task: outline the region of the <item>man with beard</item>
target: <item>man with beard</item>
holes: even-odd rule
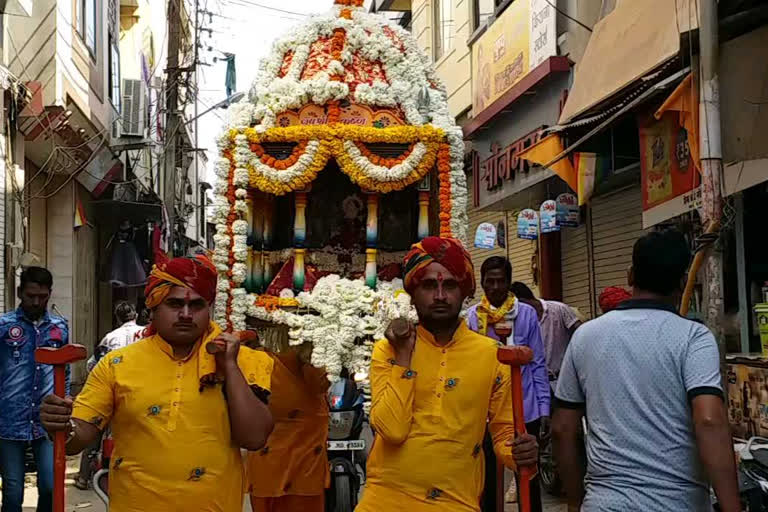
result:
[[[153,313],[147,339],[114,351],[96,364],[76,402],[51,395],[46,398],[41,414],[43,425],[49,432],[66,432],[68,455],[79,453],[96,439],[100,431],[110,423],[115,444],[110,470],[110,510],[114,512],[175,511],[240,512],[243,506],[244,474],[240,448],[257,450],[263,447],[272,428],[272,419],[266,403],[273,363],[267,355],[240,346],[238,338],[224,333],[210,318],[210,305],[214,302],[217,276],[214,266],[203,256],[160,262],[152,271],[145,292],[147,305]],[[208,352],[209,344],[218,347],[214,355]]]
[[[405,288],[410,293],[419,318],[418,328],[402,320],[393,322],[387,332],[387,339],[375,344],[371,367],[372,405],[370,418],[376,437],[368,464],[368,480],[358,512],[385,512],[406,510],[410,512],[479,512],[484,470],[482,442],[488,423],[496,453],[509,468],[536,463],[538,448],[534,437],[527,435],[514,439],[514,431],[509,368],[497,362],[497,346],[492,340],[471,331],[459,316],[464,299],[472,295],[475,288],[474,275],[470,257],[458,241],[448,238],[428,237],[413,247],[404,260]]]
[[[37,347],[60,347],[68,342],[68,330],[66,320],[48,313],[47,308],[53,285],[52,275],[47,269],[39,267],[29,267],[22,272],[18,292],[20,303],[19,308],[0,317],[0,401],[2,405],[0,415],[0,476],[2,480],[2,512],[21,512],[24,492],[25,468],[25,454],[27,446],[31,445],[38,471],[37,484],[39,496],[37,508],[38,512],[48,512],[52,510],[53,475],[53,447],[42,427],[38,408],[43,397],[53,392],[53,366],[35,364],[34,352]]]

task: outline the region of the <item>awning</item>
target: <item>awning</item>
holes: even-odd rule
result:
[[[591,110],[678,55],[680,51],[680,35],[698,27],[697,0],[644,0],[640,1],[624,0],[609,14],[597,23],[581,60],[576,67],[573,85],[559,120],[559,124],[566,124],[583,115],[594,114]]]

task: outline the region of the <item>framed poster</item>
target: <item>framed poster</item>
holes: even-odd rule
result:
[[[561,231],[557,221],[557,203],[553,200],[548,200],[543,202],[540,208],[540,216],[541,234]]]
[[[491,249],[495,248],[497,233],[496,227],[490,223],[481,223],[476,229],[474,246],[477,248],[487,249]]]
[[[526,209],[521,211],[518,217],[518,238],[531,240],[535,240],[538,238],[539,226],[539,217],[537,212],[532,209]]]
[[[564,227],[578,227],[580,222],[580,210],[576,195],[568,193],[558,195],[556,202],[556,214],[558,226]]]

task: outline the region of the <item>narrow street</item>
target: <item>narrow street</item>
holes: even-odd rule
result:
[[[79,467],[79,457],[69,457],[68,462],[68,467],[66,485],[66,491],[67,503],[66,512],[107,512],[107,508],[92,490],[82,491],[72,486]],[[37,501],[37,493],[34,483],[34,477],[28,475],[28,481],[25,491],[25,496],[23,512],[35,512]],[[563,501],[542,492],[544,508],[544,512],[566,512],[567,508]],[[504,512],[517,512],[517,504],[507,504]],[[252,512],[250,505],[246,499],[242,512]]]

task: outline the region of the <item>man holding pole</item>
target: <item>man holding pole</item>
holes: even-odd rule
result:
[[[25,474],[25,453],[27,446],[31,444],[37,466],[38,512],[50,512],[52,508],[53,484],[53,447],[41,425],[39,409],[41,400],[53,391],[53,367],[35,363],[35,349],[41,347],[58,348],[69,342],[67,322],[62,318],[48,314],[47,307],[53,284],[52,274],[46,269],[39,267],[28,267],[22,272],[18,292],[20,303],[19,308],[0,317],[0,413],[0,476],[2,480],[2,512],[22,512]]]
[[[543,342],[536,310],[531,306],[521,301],[510,290],[512,279],[512,266],[506,258],[492,257],[485,260],[481,267],[481,282],[484,294],[480,303],[470,308],[467,317],[467,322],[470,329],[478,333],[511,346],[527,346],[533,351],[533,361],[522,368],[523,397],[524,401],[524,416],[527,432],[539,438],[548,438],[550,430],[550,410],[551,392]],[[488,439],[486,439],[485,450],[489,460],[487,464],[485,510],[495,509],[491,502],[496,484],[495,472],[496,466],[491,459],[493,454]],[[532,478],[530,488],[533,512],[542,510],[540,486],[538,478]],[[509,496],[506,501],[512,501]]]
[[[427,237],[413,247],[404,260],[405,285],[419,314],[419,326],[415,327],[402,320],[393,322],[387,332],[387,339],[376,343],[371,366],[372,406],[370,418],[377,437],[368,462],[368,480],[358,512],[389,512],[405,510],[409,512],[479,512],[484,470],[482,442],[488,423],[496,453],[508,467],[536,464],[538,447],[533,436],[524,435],[515,439],[509,369],[498,362],[496,344],[470,330],[459,315],[464,299],[473,294],[475,286],[471,259],[459,242],[449,238]]]
[[[79,453],[97,438],[101,429],[111,424],[115,445],[110,472],[110,508],[111,512],[177,511],[190,510],[236,512],[242,511],[244,484],[240,448],[257,450],[263,447],[272,428],[272,419],[266,403],[273,361],[266,355],[241,346],[236,336],[224,333],[210,318],[210,306],[214,301],[217,273],[205,256],[160,262],[153,270],[146,289],[147,305],[154,312],[147,339],[112,352],[97,364],[76,401],[48,396],[41,411],[43,426],[50,432],[66,432],[68,454]]]

